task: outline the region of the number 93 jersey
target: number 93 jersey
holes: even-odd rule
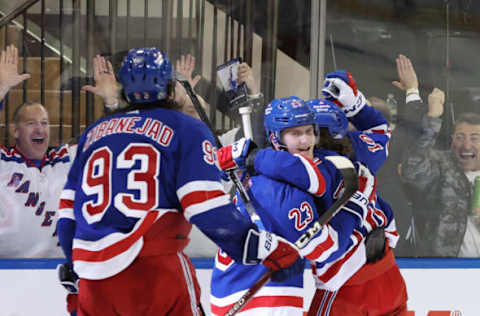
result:
[[[229,204],[229,198],[221,185],[219,172],[215,164],[213,137],[203,122],[176,111],[158,108],[111,115],[98,121],[82,134],[75,159],[69,174],[60,205],[60,217],[76,220],[72,257],[76,271],[80,277],[88,279],[103,279],[122,271],[135,259],[144,245],[144,236],[159,218],[167,214],[176,218],[171,224],[162,226],[155,235],[164,241],[169,240],[173,241],[181,235],[186,241],[181,250],[188,242],[192,218],[213,209]]]

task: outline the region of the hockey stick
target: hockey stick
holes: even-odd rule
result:
[[[326,210],[319,218],[294,244],[300,249],[304,248],[322,228],[332,217],[336,215],[354,194],[358,189],[358,178],[357,173],[353,164],[350,160],[342,156],[327,156],[324,158],[328,160],[343,174],[344,191],[343,195]],[[253,297],[270,279],[274,271],[269,270],[230,308],[224,316],[232,316],[239,312]]]
[[[217,147],[217,148],[221,148],[222,144],[211,124],[206,114],[190,84],[187,79],[181,78],[177,78],[178,82],[183,85],[201,119],[207,126],[213,134]],[[232,180],[236,188],[240,195],[240,197],[250,215],[256,213],[253,206],[250,198],[246,190],[238,176],[232,169],[231,171],[227,171],[229,176]]]

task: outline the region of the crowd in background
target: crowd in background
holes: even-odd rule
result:
[[[435,87],[428,95],[421,95],[419,88],[422,79],[418,78],[411,62],[406,56],[400,55],[395,62],[399,79],[392,84],[405,92],[405,101],[392,105],[392,100],[385,100],[375,96],[367,97],[371,105],[380,110],[389,121],[393,132],[389,148],[389,157],[386,163],[378,172],[378,190],[392,206],[396,216],[400,239],[396,252],[397,257],[480,257],[480,116],[474,111],[457,114],[454,129],[448,132],[447,141],[440,132],[444,118],[445,92]],[[55,237],[56,205],[62,183],[61,178],[66,176],[69,165],[65,153],[73,154],[76,146],[65,146],[58,149],[49,149],[48,112],[38,103],[18,105],[14,115],[12,129],[16,143],[14,147],[2,149],[2,171],[5,188],[2,192],[6,195],[0,211],[0,257],[56,257],[61,256]],[[97,56],[93,61],[95,70],[105,66],[112,70],[107,73],[95,72],[96,86],[85,86],[84,89],[102,97],[107,109],[119,103],[118,90],[113,67],[103,57]],[[18,53],[12,45],[1,53],[0,88],[3,98],[12,87],[29,78],[29,74],[18,74]],[[216,246],[194,229],[192,242],[186,251],[194,257],[212,257],[216,251]],[[194,76],[195,58],[190,55],[180,57],[176,64],[176,71],[186,77],[194,88],[201,79],[199,75]],[[181,84],[175,87],[178,104],[184,104],[180,110],[199,119],[199,117]],[[238,82],[245,82],[254,95],[258,92],[250,67],[244,63],[239,67]],[[229,143],[242,136],[238,126],[222,139]],[[39,169],[30,182],[22,178],[24,173],[30,173],[35,169]],[[23,247],[11,246],[11,237],[24,242]],[[445,143],[450,143],[450,149],[443,148]],[[201,97],[203,107],[209,106]]]

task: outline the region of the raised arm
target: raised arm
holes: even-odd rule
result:
[[[428,97],[428,114],[423,117],[420,128],[417,135],[415,135],[416,140],[405,157],[402,163],[402,178],[414,187],[421,190],[426,190],[435,181],[440,177],[440,169],[437,164],[439,159],[434,159],[436,155],[436,150],[432,147],[434,146],[440,130],[442,122],[440,118],[443,112],[443,104],[445,99],[443,91],[435,87]]]
[[[106,108],[113,110],[118,107],[119,101],[120,88],[118,83],[115,78],[113,67],[110,61],[106,61],[104,57],[97,54],[93,59],[93,69],[94,75],[95,85],[86,85],[82,87],[82,90],[90,92],[101,97],[103,100]]]
[[[0,100],[4,101],[3,100],[5,96],[11,88],[19,84],[25,80],[30,78],[32,76],[29,74],[18,74],[18,49],[12,44],[7,46],[6,50],[3,50],[0,55]]]

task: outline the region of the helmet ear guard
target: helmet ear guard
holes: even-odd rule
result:
[[[327,100],[318,99],[314,99],[306,102],[307,105],[310,106],[315,113],[317,127],[321,128],[323,127],[327,128],[331,136],[335,139],[341,139],[347,135],[348,129],[348,120],[343,111],[334,103]]]
[[[130,103],[137,104],[154,102],[166,99],[171,95],[174,88],[174,76],[173,67],[168,57],[164,52],[153,47],[149,48],[131,49],[123,61],[118,76],[119,80],[122,85],[125,99]]]

